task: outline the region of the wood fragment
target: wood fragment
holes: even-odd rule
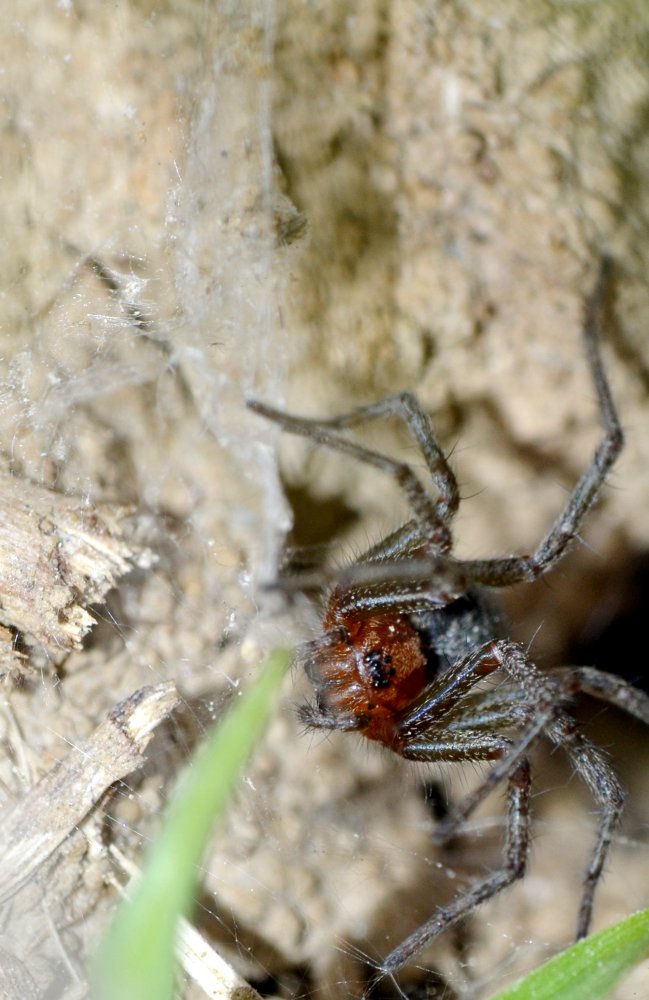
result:
[[[102,599],[118,578],[138,564],[146,554],[135,550],[123,537],[123,523],[127,509],[109,505],[95,506],[80,497],[68,497],[51,492],[15,477],[0,474],[0,623],[56,651],[67,652],[81,647],[81,640],[95,622],[86,606]]]
[[[180,700],[172,682],[138,690],[117,705],[97,728],[91,737],[77,745],[43,777],[13,809],[0,818],[0,856],[3,860],[0,876],[0,903],[6,902],[31,878],[39,867],[80,823],[110,785],[138,768],[144,761],[144,753],[155,727],[169,715]]]

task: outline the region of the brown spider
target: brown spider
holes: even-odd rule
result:
[[[541,735],[564,748],[600,808],[598,834],[586,873],[577,924],[577,939],[587,935],[594,894],[623,805],[624,793],[604,754],[580,732],[568,709],[574,695],[584,693],[615,705],[649,725],[649,697],[614,676],[590,667],[567,667],[543,673],[534,666],[521,646],[502,637],[500,619],[492,612],[483,590],[536,579],[562,558],[598,494],[623,445],[623,436],[601,359],[598,336],[610,264],[604,260],[596,287],[586,303],[584,332],[586,349],[605,432],[592,460],[534,554],[483,560],[456,560],[452,554],[451,523],[460,502],[456,480],[436,440],[430,420],[414,395],[404,392],[332,420],[318,421],[292,416],[253,400],[250,408],[286,429],[382,470],[395,479],[411,505],[413,517],[328,583],[321,636],[304,648],[304,667],[315,688],[315,704],[301,707],[300,716],[310,726],[321,729],[356,731],[415,761],[495,761],[481,785],[447,816],[436,832],[436,841],[446,841],[500,782],[507,782],[508,814],[503,867],[460,894],[407,937],[377,968],[381,974],[394,974],[442,932],[525,874],[530,834],[530,750]],[[422,452],[436,492],[426,490],[409,466],[355,443],[340,432],[359,423],[383,417],[402,418]],[[304,581],[281,581],[282,589],[304,589]],[[499,684],[479,684],[484,678],[496,674]]]

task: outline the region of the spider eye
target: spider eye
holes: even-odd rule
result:
[[[369,677],[372,687],[380,689],[388,687],[396,672],[395,668],[392,665],[392,657],[389,653],[385,653],[379,649],[371,650],[364,654],[363,661],[368,671]]]

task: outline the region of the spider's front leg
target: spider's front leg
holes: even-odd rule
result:
[[[382,974],[395,973],[437,936],[524,875],[528,854],[530,773],[527,752],[534,741],[553,724],[557,714],[557,686],[537,672],[520,647],[508,642],[492,641],[437,678],[417,705],[404,715],[400,723],[403,745],[399,752],[405,757],[422,761],[471,761],[498,760],[484,781],[441,826],[447,839],[485,797],[503,780],[507,781],[508,815],[503,865],[501,869],[459,895],[453,903],[440,909],[390,954],[381,966]],[[500,668],[507,677],[500,693],[498,688],[473,695],[471,690],[483,676]],[[505,729],[519,730],[516,738],[501,736],[492,730],[496,721]],[[519,692],[518,700],[512,697],[514,690]]]
[[[450,525],[456,513],[459,501],[459,491],[455,477],[442,450],[437,443],[430,418],[412,392],[404,392],[330,420],[316,420],[290,415],[257,400],[249,400],[246,405],[255,412],[279,424],[287,432],[310,438],[317,444],[350,456],[365,464],[381,470],[393,478],[409,502],[414,518],[404,527],[422,543],[439,552],[449,552],[452,544]],[[410,466],[357,443],[341,432],[364,422],[386,417],[396,417],[402,420],[421,449],[431,478],[438,496],[432,496]],[[399,555],[404,553],[403,539],[398,548]]]
[[[595,288],[586,301],[583,333],[588,364],[595,389],[604,431],[604,435],[589,465],[571,492],[563,510],[547,532],[532,555],[482,560],[469,560],[461,562],[465,570],[476,582],[487,586],[504,587],[519,582],[533,580],[543,574],[562,557],[567,548],[576,537],[587,514],[597,499],[608,475],[623,448],[624,436],[602,359],[600,343],[603,318],[611,280],[612,262],[607,258],[603,258]]]
[[[506,674],[507,680],[499,697],[498,689],[467,699],[464,708],[461,701],[452,720],[441,719],[436,726],[432,716],[430,726],[417,745],[414,741],[406,740],[403,756],[411,757],[416,749],[419,760],[484,760],[489,758],[475,754],[468,739],[481,741],[494,740],[493,730],[496,725],[501,729],[516,729],[519,735],[511,738],[498,737],[499,749],[490,759],[499,758],[480,785],[458,805],[453,808],[434,832],[434,842],[444,843],[451,839],[466,820],[497,786],[512,773],[537,739],[550,727],[556,716],[562,697],[561,688],[552,678],[542,674],[535,668],[520,645],[499,639],[487,644],[493,663]],[[444,743],[449,744],[460,735],[467,743],[464,755],[442,756]],[[411,723],[407,716],[400,725],[407,730]],[[426,757],[427,750],[436,755]],[[438,739],[440,743],[439,752],[436,744]]]

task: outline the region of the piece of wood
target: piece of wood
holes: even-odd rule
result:
[[[175,686],[170,683],[139,689],[117,705],[89,738],[74,746],[64,758],[53,766],[25,797],[0,819],[0,856],[3,860],[0,882],[0,903],[6,902],[32,877],[34,873],[78,826],[110,785],[132,772],[143,763],[145,750],[157,725],[170,714],[179,701]]]
[[[20,479],[5,475],[0,477],[0,623],[27,639],[41,643],[53,651],[68,651],[80,648],[82,639],[95,622],[86,606],[102,599],[120,577],[136,564],[143,555],[124,539],[123,522],[128,511],[122,507],[108,505],[96,506],[80,497],[68,497],[51,492]],[[5,660],[12,651],[6,640],[2,645]]]

